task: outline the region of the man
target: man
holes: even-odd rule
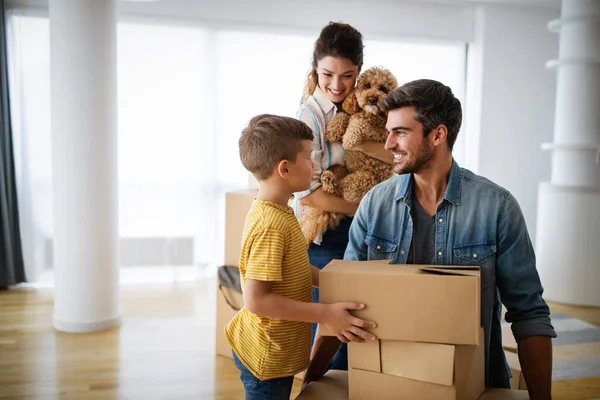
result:
[[[522,213],[516,199],[505,189],[488,180],[458,166],[451,154],[462,120],[461,106],[449,87],[433,80],[417,80],[406,84],[391,92],[380,104],[387,115],[388,136],[385,147],[394,155],[394,172],[398,175],[376,186],[362,200],[351,227],[349,242],[344,259],[355,260],[389,259],[398,264],[476,265],[481,267],[481,320],[485,333],[486,386],[509,388],[509,373],[501,341],[501,303],[507,308],[506,320],[512,324],[522,369],[532,399],[551,399],[552,337],[557,337],[549,317],[549,309],[542,297],[543,291],[536,268],[535,257]],[[313,349],[313,360],[306,377],[306,382],[316,378],[325,370],[332,348],[337,348],[336,338],[319,338]]]

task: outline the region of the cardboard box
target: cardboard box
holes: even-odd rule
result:
[[[226,204],[225,251],[224,260],[226,266],[238,267],[241,248],[241,243],[246,216],[257,193],[257,189],[245,189],[226,193],[225,198]],[[222,290],[217,289],[216,334],[216,354],[225,357],[232,358],[231,349],[223,333],[224,326],[234,317],[238,309],[243,308],[243,296],[230,288],[223,287]]]
[[[334,260],[320,271],[320,301],[327,304],[342,301],[354,301],[366,304],[366,309],[352,313],[359,317],[376,322],[377,327],[369,330],[381,339],[453,344],[478,345],[480,340],[480,272],[478,267],[401,265],[389,264],[389,260],[367,261]],[[323,326],[322,334],[333,335]]]
[[[226,205],[225,228],[225,248],[224,265],[231,266],[239,266],[239,260],[241,249],[241,244],[243,231],[247,214],[258,192],[257,189],[246,189],[242,190],[227,192],[225,196]]]
[[[502,327],[502,342],[503,348],[507,351],[514,352],[512,353],[517,353],[517,343],[514,338],[514,335],[510,326],[506,326]]]
[[[224,335],[224,327],[235,315],[238,309],[243,308],[243,296],[231,288],[223,287],[221,289],[217,288],[217,305],[215,350],[217,355],[232,358],[231,350],[232,350]],[[230,303],[236,308],[233,308],[228,304]]]
[[[510,388],[518,390],[527,390],[525,379],[521,369],[520,362],[518,356],[518,354],[507,351],[505,351],[505,355],[512,374],[512,377],[510,381]]]
[[[527,391],[519,390],[502,389],[494,388],[488,388],[482,395],[478,400],[528,400],[529,396]]]
[[[404,399],[423,398],[466,399],[476,400],[485,389],[485,371],[484,346],[453,345],[386,340],[379,340],[371,342],[349,344],[349,369],[350,399]]]
[[[318,381],[310,383],[296,398],[296,400],[349,400],[348,385],[348,372],[344,371],[332,370],[328,372]]]

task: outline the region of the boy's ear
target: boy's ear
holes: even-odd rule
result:
[[[276,166],[276,172],[281,178],[286,179],[289,174],[289,161],[287,160],[281,160]]]

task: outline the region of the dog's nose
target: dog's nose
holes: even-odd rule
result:
[[[375,105],[377,102],[377,98],[375,97],[370,97],[368,101],[370,105]]]

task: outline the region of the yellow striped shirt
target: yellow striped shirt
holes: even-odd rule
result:
[[[272,292],[299,301],[312,302],[312,284],[311,269],[306,245],[298,222],[291,207],[281,206],[271,202],[255,200],[246,218],[240,261],[241,283],[244,290],[246,278],[273,282]],[[260,317],[250,312],[244,306],[225,328],[225,336],[241,362],[260,380],[265,380],[295,375],[305,369],[309,363],[311,332],[311,323]]]

